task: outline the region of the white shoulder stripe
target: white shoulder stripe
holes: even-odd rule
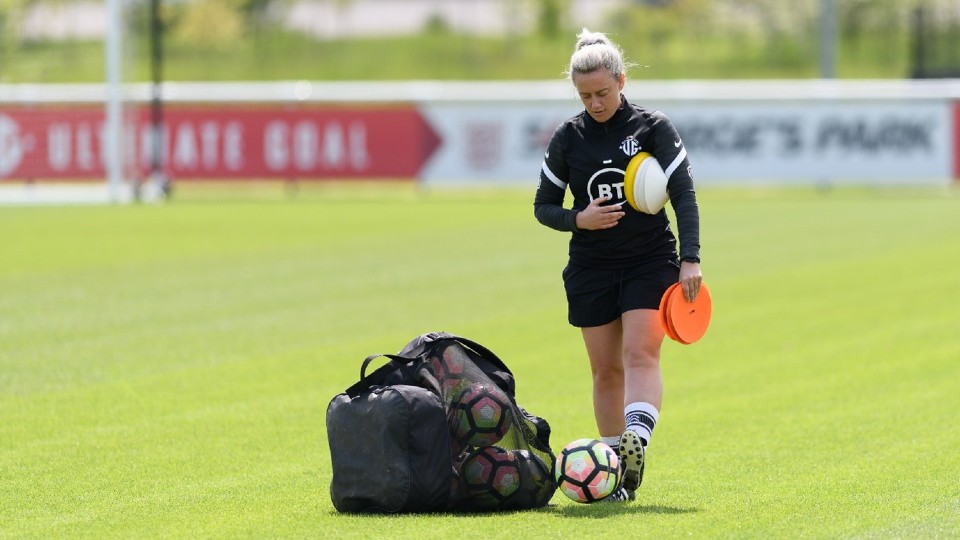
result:
[[[567,183],[561,180],[549,169],[545,160],[544,159],[542,166],[542,173],[553,183],[558,187],[565,190],[567,186]]]
[[[667,168],[664,172],[668,180],[676,169],[677,169],[687,154],[685,147],[682,147],[679,153],[673,161]]]

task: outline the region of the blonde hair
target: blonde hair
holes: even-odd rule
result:
[[[576,46],[571,56],[567,75],[572,81],[576,75],[591,73],[602,68],[607,69],[613,77],[618,79],[625,73],[627,66],[623,58],[623,54],[620,48],[615,44],[603,32],[593,32],[584,27],[577,37]]]

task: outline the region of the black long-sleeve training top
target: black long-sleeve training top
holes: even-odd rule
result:
[[[561,124],[552,135],[542,166],[534,203],[534,213],[539,222],[556,230],[572,232],[569,248],[570,263],[600,268],[621,269],[664,257],[678,258],[676,242],[665,209],[653,215],[638,212],[626,203],[624,188],[624,172],[632,156],[641,151],[651,153],[662,166],[668,179],[667,190],[678,223],[680,260],[699,260],[699,212],[687,152],[677,131],[667,116],[661,112],[633,105],[622,98],[621,108],[606,122],[598,123],[585,110]],[[587,207],[592,200],[605,195],[612,197],[606,204],[621,204],[625,215],[613,228],[602,230],[579,230],[575,223],[576,214]],[[573,196],[572,209],[562,207],[568,186]]]

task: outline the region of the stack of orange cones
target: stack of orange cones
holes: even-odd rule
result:
[[[679,282],[669,287],[662,297],[659,310],[661,327],[666,335],[671,339],[683,344],[692,344],[703,337],[709,325],[712,312],[712,302],[709,290],[705,284],[701,283],[698,295],[693,302],[688,302],[684,295]]]

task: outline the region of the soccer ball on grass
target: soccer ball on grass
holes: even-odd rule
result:
[[[569,443],[558,455],[555,471],[555,477],[559,488],[568,498],[581,503],[589,503],[601,500],[613,493],[619,485],[621,472],[619,458],[609,445],[595,439],[583,438]]]

